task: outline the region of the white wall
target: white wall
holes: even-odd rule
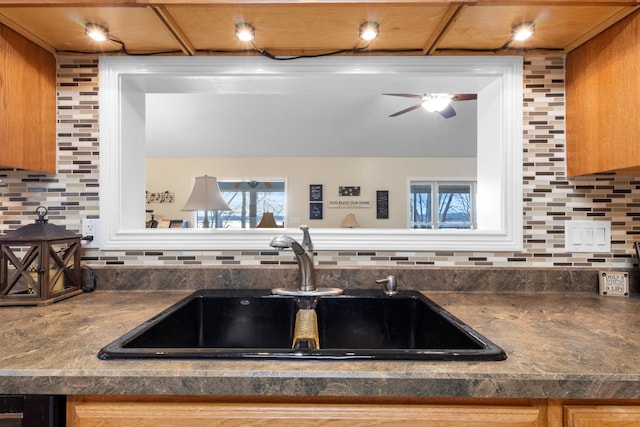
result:
[[[186,219],[192,222],[192,213],[180,211],[189,196],[195,176],[206,175],[215,176],[220,180],[249,178],[261,181],[266,180],[282,179],[286,181],[287,211],[287,227],[296,227],[301,224],[308,224],[312,227],[339,227],[342,220],[347,213],[355,213],[361,227],[378,228],[408,228],[408,179],[413,178],[450,179],[471,179],[476,176],[476,158],[359,158],[347,157],[343,158],[329,157],[313,158],[309,157],[289,158],[150,158],[146,160],[147,192],[175,192],[175,204],[157,203],[147,204],[147,209],[153,209],[157,218]],[[309,184],[323,184],[324,220],[309,220]],[[389,220],[376,220],[375,199],[377,190],[389,190]],[[328,207],[329,201],[338,200],[369,200],[372,207],[352,210]],[[338,197],[338,186],[361,186],[361,197]]]

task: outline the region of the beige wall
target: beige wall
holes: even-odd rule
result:
[[[250,178],[260,180],[280,179],[286,181],[287,227],[296,227],[301,224],[308,224],[313,227],[339,227],[342,220],[347,213],[354,213],[361,227],[392,228],[408,228],[408,182],[410,178],[451,179],[470,179],[476,175],[476,159],[462,158],[307,158],[147,158],[147,192],[175,192],[175,203],[154,203],[146,205],[148,209],[153,209],[157,218],[184,219],[192,221],[192,214],[180,211],[191,191],[194,177],[204,175],[216,176],[218,180]],[[338,195],[338,186],[361,186],[361,196],[348,199],[370,201],[372,207],[355,209],[329,208],[329,201],[341,199]],[[309,184],[323,184],[323,220],[309,220]],[[377,190],[389,190],[389,220],[376,220],[375,202]]]

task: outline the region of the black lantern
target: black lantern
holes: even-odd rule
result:
[[[35,222],[0,236],[0,306],[19,305],[46,305],[82,293],[80,260],[81,235],[75,234],[62,227],[51,224],[45,218],[48,210],[41,205],[36,211],[38,218]]]

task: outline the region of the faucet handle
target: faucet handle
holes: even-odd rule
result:
[[[383,284],[383,289],[384,293],[388,296],[393,296],[397,294],[398,290],[397,280],[394,275],[390,275],[385,278],[376,280],[376,283]]]
[[[314,247],[310,236],[309,230],[309,226],[307,225],[300,225],[299,228],[303,233],[303,237],[302,246],[305,250],[311,256],[313,256]]]

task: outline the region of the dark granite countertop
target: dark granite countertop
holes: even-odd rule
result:
[[[509,360],[497,362],[443,362],[215,360],[199,361],[128,360],[101,361],[96,356],[100,348],[190,293],[190,291],[97,291],[44,307],[0,307],[2,334],[0,340],[0,394],[136,394],[181,395],[371,396],[496,397],[533,398],[640,398],[640,298],[602,297],[595,293],[579,292],[566,293],[424,292],[431,298],[506,350]]]

